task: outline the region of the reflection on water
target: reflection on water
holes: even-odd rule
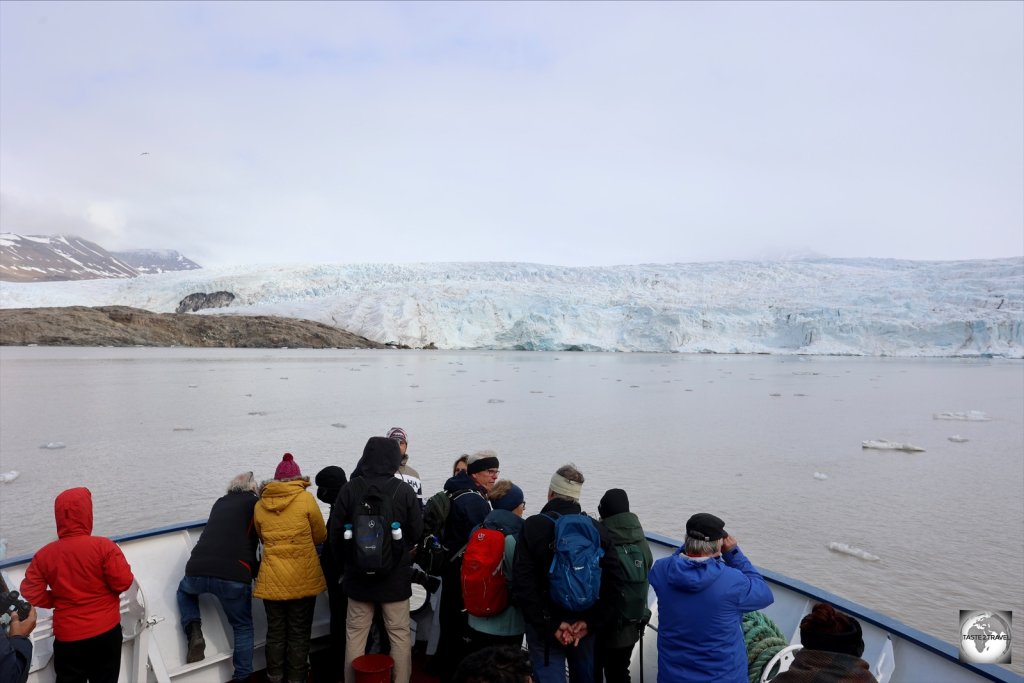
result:
[[[618,354],[263,350],[2,348],[0,352],[0,472],[18,470],[20,477],[0,486],[0,535],[8,539],[10,554],[30,551],[54,535],[50,500],[65,487],[87,485],[94,492],[97,533],[110,535],[204,516],[233,473],[250,469],[268,479],[284,451],[291,451],[307,476],[332,463],[351,471],[367,438],[397,425],[409,432],[410,464],[420,471],[426,491],[438,490],[457,455],[488,447],[500,453],[502,474],[524,487],[530,513],[540,509],[552,470],[571,460],[585,473],[583,506],[592,512],[606,488],[624,487],[646,528],[679,537],[688,514],[703,510],[719,514],[756,564],[802,579],[954,642],[959,609],[1024,609],[1024,363],[1011,361]],[[861,449],[863,440],[882,440],[919,445],[924,453]],[[981,412],[990,420],[935,419],[935,414]],[[831,543],[857,548],[878,561],[828,549]]]

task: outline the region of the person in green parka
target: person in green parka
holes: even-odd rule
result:
[[[630,683],[629,667],[633,649],[651,616],[648,606],[648,574],[653,563],[652,553],[637,515],[629,510],[628,496],[624,490],[615,488],[606,491],[598,506],[600,520],[613,544],[625,575],[623,613],[615,624],[599,634],[595,655],[595,680],[600,681],[603,677],[606,683]]]

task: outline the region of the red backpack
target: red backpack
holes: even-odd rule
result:
[[[465,609],[469,614],[480,617],[489,617],[504,611],[508,605],[508,589],[507,580],[502,570],[505,546],[505,534],[499,530],[480,527],[473,531],[464,552],[461,570],[461,585]]]

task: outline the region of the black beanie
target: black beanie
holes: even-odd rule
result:
[[[347,478],[345,472],[341,467],[333,466],[328,466],[318,472],[315,478],[315,483],[317,486],[317,498],[326,504],[333,505],[341,488],[347,483]]]
[[[615,488],[607,491],[601,499],[598,506],[598,510],[599,516],[603,519],[607,519],[615,515],[629,511],[629,503],[627,493],[622,489]]]

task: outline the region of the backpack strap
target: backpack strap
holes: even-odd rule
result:
[[[464,495],[470,493],[475,493],[482,498],[484,497],[475,489],[461,489],[459,490],[450,492],[446,492],[448,496],[450,502],[454,503],[453,502]]]

